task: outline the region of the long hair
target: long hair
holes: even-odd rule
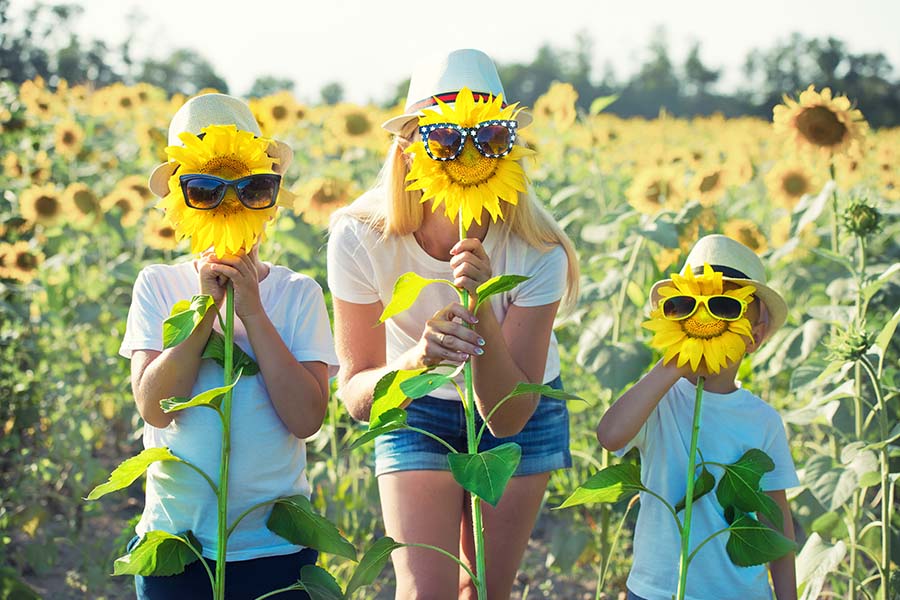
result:
[[[372,227],[384,237],[409,235],[422,225],[424,207],[421,202],[422,192],[418,190],[408,191],[406,178],[410,170],[403,156],[403,148],[409,141],[395,136],[384,164],[373,187],[351,204],[335,212],[331,219],[332,226],[341,215],[348,215]],[[567,257],[567,287],[562,306],[569,308],[577,301],[580,273],[578,259],[572,242],[553,217],[542,205],[529,184],[526,191],[519,194],[518,204],[504,204],[504,223],[508,232],[514,233],[531,246],[546,251],[557,245],[563,248]]]

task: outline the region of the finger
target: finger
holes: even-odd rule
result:
[[[475,281],[482,282],[486,281],[490,278],[488,273],[478,265],[466,262],[459,265],[452,271],[455,278],[467,277]]]
[[[451,268],[456,269],[467,264],[471,265],[482,271],[490,271],[490,262],[486,259],[479,256],[471,252],[468,251],[463,253],[453,256],[450,261]]]
[[[482,355],[485,341],[477,332],[458,323],[442,321],[429,322],[429,330],[426,334],[426,339],[430,339],[438,346],[461,353]]]
[[[455,318],[457,318],[464,322],[472,324],[476,324],[478,320],[473,313],[458,303],[452,303],[435,313],[433,320],[451,321]]]
[[[210,265],[211,270],[218,276],[224,277],[233,281],[242,279],[242,274],[238,270],[231,266],[223,263],[214,263]]]
[[[484,260],[488,258],[481,241],[476,238],[467,238],[458,242],[451,248],[450,253],[452,255],[456,255],[465,252],[470,252]]]
[[[461,363],[468,359],[469,355],[465,353],[453,350],[439,344],[433,340],[426,340],[425,353],[422,361],[429,366],[444,362]]]

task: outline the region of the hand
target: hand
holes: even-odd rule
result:
[[[235,314],[243,320],[263,312],[259,289],[259,275],[256,264],[252,257],[243,251],[241,251],[236,255],[218,258],[214,255],[207,258],[213,272],[232,282],[234,286],[234,302]]]
[[[484,341],[475,331],[466,327],[463,323],[475,324],[479,321],[474,315],[458,303],[453,303],[435,313],[432,319],[428,320],[417,347],[419,358],[418,362],[424,366],[432,366],[445,362],[449,362],[459,364],[467,360],[472,354],[479,355],[484,353],[483,347]]]
[[[492,270],[490,260],[485,251],[480,240],[473,238],[467,238],[454,245],[450,251],[451,257],[450,264],[453,270],[453,283],[457,286],[467,290],[474,301],[477,287],[492,278]]]
[[[213,263],[210,259],[215,259],[215,255],[212,250],[208,250],[200,256],[196,263],[197,268],[200,293],[211,296],[217,306],[221,308],[223,304],[225,295],[225,286],[228,279],[222,274],[215,271],[212,267]]]

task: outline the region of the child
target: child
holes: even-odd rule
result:
[[[621,456],[635,446],[641,454],[641,479],[644,485],[674,505],[684,497],[697,377],[705,377],[699,444],[704,460],[727,464],[735,461],[751,448],[759,448],[772,458],[776,468],[762,477],[761,487],[781,508],[784,518],[784,535],[793,539],[793,527],[784,489],[799,485],[781,419],[775,410],[735,381],[743,354],[755,351],[785,320],[787,307],[781,296],[766,285],[763,264],[751,250],[724,235],[710,235],[698,241],[685,262],[697,273],[702,273],[704,262],[723,275],[724,292],[747,284],[757,288],[745,314],[752,327],[752,339],[745,336],[746,351],[713,374],[702,361],[696,373],[690,369],[690,362],[679,368],[675,357],[667,363],[659,362],[607,410],[597,428],[598,441],[607,449]],[[641,494],[641,505],[635,531],[633,564],[627,582],[629,600],[670,600],[677,591],[680,537],[671,514],[662,503],[647,494]],[[771,591],[764,567],[736,567],[725,552],[727,534],[721,534],[703,547],[690,563],[686,588],[688,598],[721,600],[771,598]],[[694,503],[691,536],[692,549],[711,534],[728,525],[713,492]],[[779,600],[796,599],[794,557],[792,553],[768,564],[776,596]],[[651,292],[651,305],[658,306],[660,286],[671,283],[671,279],[656,283]],[[709,469],[719,478],[720,469]]]
[[[194,260],[168,265],[149,265],[138,274],[120,353],[131,360],[132,387],[139,412],[144,420],[144,447],[169,447],[174,454],[194,463],[214,480],[218,480],[221,446],[221,422],[216,412],[197,407],[166,415],[159,407],[161,398],[186,397],[223,385],[223,368],[201,355],[213,330],[220,331],[213,309],[208,312],[188,340],[164,351],[161,329],[175,302],[208,293],[222,309],[227,281],[234,283],[235,342],[259,364],[259,374],[241,377],[233,393],[228,511],[229,525],[250,506],[279,497],[311,493],[306,474],[305,439],[320,428],[327,408],[329,368],[337,363],[322,291],[312,278],[260,260],[257,241],[247,250],[219,258],[209,249]],[[295,582],[302,566],[316,563],[317,551],[291,544],[266,528],[266,522],[271,506],[249,512],[228,539],[226,584],[228,598],[252,598]],[[204,558],[215,559],[217,544],[217,506],[215,493],[198,473],[176,462],[161,462],[147,469],[146,506],[136,530],[139,537],[154,529],[175,533],[191,530],[202,545]],[[170,145],[181,145],[178,135],[186,130],[198,136],[209,125],[231,125],[260,137],[260,130],[247,105],[237,99],[217,93],[192,98],[176,113],[169,130]],[[205,568],[196,560],[180,575],[168,577],[135,577],[138,599],[210,598],[213,594]],[[272,141],[268,154],[280,160],[272,167],[283,173],[291,154],[284,145]],[[234,185],[229,185],[221,204],[232,213],[241,210]],[[150,187],[160,196],[168,194],[167,177],[153,176]],[[247,174],[212,170],[210,174],[230,178]],[[171,162],[157,168],[170,173],[176,170]],[[305,592],[278,595],[306,599]],[[235,156],[226,161],[235,170]],[[215,560],[208,560],[211,571],[215,571]]]

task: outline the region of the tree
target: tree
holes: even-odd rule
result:
[[[166,58],[162,60],[149,59],[144,62],[139,72],[138,80],[155,85],[165,90],[170,94],[179,93],[187,95],[192,95],[205,88],[213,88],[224,93],[228,92],[227,83],[217,74],[207,60],[190,49],[176,49]]]
[[[344,87],[338,82],[332,82],[323,86],[320,91],[320,97],[325,104],[332,105],[336,104],[342,101],[344,97]]]
[[[257,77],[253,83],[247,95],[252,98],[258,98],[274,94],[283,91],[293,92],[295,87],[295,82],[289,79],[268,75]]]

